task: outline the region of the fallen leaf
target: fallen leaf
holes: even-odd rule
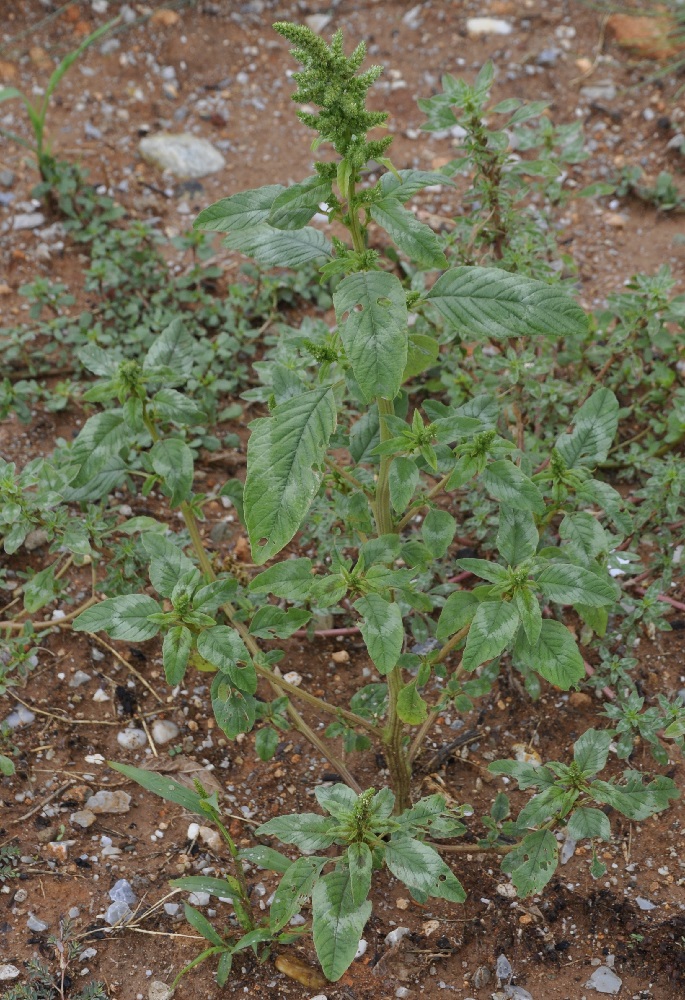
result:
[[[285,975],[308,988],[323,988],[329,984],[321,972],[298,958],[281,954],[277,956],[274,963],[277,969]]]
[[[225,790],[214,774],[199,763],[184,755],[178,755],[173,758],[154,758],[144,761],[141,766],[145,769],[163,774],[173,775],[176,781],[191,790],[195,790],[194,780],[198,779],[207,792],[215,791],[221,796]]]

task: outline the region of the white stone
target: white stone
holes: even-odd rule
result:
[[[204,826],[199,826],[199,838],[207,847],[215,853],[221,853],[223,842],[219,833],[214,829]]]
[[[295,671],[290,671],[283,675],[286,681],[294,686],[300,686],[303,678],[300,674]]]
[[[20,970],[15,966],[11,964],[0,965],[0,981],[9,981],[16,978],[20,975]]]
[[[387,934],[385,938],[385,944],[389,947],[393,948],[397,946],[406,935],[410,934],[410,930],[408,927],[400,926]]]
[[[155,743],[162,745],[175,738],[179,733],[179,727],[173,721],[167,720],[157,720],[153,723],[152,730],[152,736]]]
[[[133,728],[129,728],[117,734],[117,742],[123,747],[127,749],[139,749],[147,743],[147,738],[145,732],[141,729]]]
[[[468,18],[466,24],[468,33],[473,36],[488,35],[510,35],[513,31],[513,26],[509,22],[499,18],[485,17]]]
[[[86,803],[86,808],[97,814],[122,814],[126,813],[130,810],[131,796],[122,790],[111,791],[102,789],[88,799]]]
[[[600,993],[612,995],[617,995],[621,989],[622,983],[622,979],[606,966],[601,966],[595,970],[590,978],[585,984],[586,988],[593,989]]]
[[[81,670],[77,670],[70,679],[68,687],[73,688],[77,688],[88,682],[92,678],[89,674]]]
[[[49,927],[48,923],[39,919],[32,913],[30,913],[27,922],[27,927],[30,931],[38,933],[46,931]]]
[[[198,890],[189,894],[188,901],[190,905],[199,906],[208,906],[210,899],[210,893]]]
[[[188,827],[187,832],[187,836],[188,840],[195,840],[199,836],[200,826],[197,822],[191,822]]]
[[[37,228],[44,224],[45,220],[45,216],[40,212],[33,212],[31,213],[19,213],[13,217],[12,228],[14,231],[29,230]]]
[[[99,688],[94,692],[92,700],[96,702],[105,702],[110,700],[110,697],[106,691],[101,688]]]
[[[209,141],[187,133],[175,134],[162,132],[142,138],[138,147],[142,158],[148,163],[163,171],[167,170],[175,176],[182,178],[196,178],[220,171],[225,165],[225,159],[221,154]]]
[[[160,981],[151,981],[148,992],[148,1000],[168,1000],[172,997],[173,991],[168,985]]]
[[[368,948],[368,942],[362,938],[359,942],[355,955],[355,959],[361,958],[366,952]]]

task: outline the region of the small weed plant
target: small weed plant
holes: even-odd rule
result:
[[[363,69],[364,44],[347,57],[340,32],[329,45],[307,28],[278,22],[276,29],[295,46],[298,114],[325,156],[303,182],[242,191],[203,210],[184,246],[194,257],[188,274],[159,288],[161,265],[153,234],[144,227],[88,233],[94,256],[87,282],[106,299],[99,316],[76,324],[61,313],[66,292],[58,286],[30,288],[36,320],[49,310],[52,341],[95,377],[79,401],[101,408],[47,461],[0,467],[1,529],[8,554],[39,538],[58,558],[20,584],[24,611],[32,614],[59,596],[70,565],[93,566],[92,592],[61,624],[134,644],[161,636],[165,680],[175,688],[195,669],[213,674],[210,697],[218,725],[230,740],[254,730],[257,755],[268,762],[290,729],[308,741],[337,777],[314,790],[320,811],[276,816],[256,830],[257,837],[297,848],[296,860],[267,844],[239,849],[223,822],[218,797],[127,764],[112,765],[144,787],[217,825],[226,846],[228,874],[179,878],[173,886],[232,901],[235,919],[221,932],[189,904],[185,917],[208,945],[192,964],[216,958],[218,983],[226,982],[235,955],[248,949],[260,958],[310,932],[325,976],[337,981],[351,964],[370,915],[372,886],[392,874],[419,901],[463,902],[466,892],[448,859],[492,851],[521,897],[541,892],[557,868],[560,838],[590,841],[592,876],[605,873],[595,845],[611,838],[607,807],[637,822],[666,809],[677,793],[671,778],[606,768],[611,746],[627,761],[638,738],[664,763],[663,737],[683,743],[685,711],[667,699],[648,707],[634,686],[630,650],[640,632],[668,628],[660,595],[671,581],[682,507],[679,469],[662,450],[665,421],[668,450],[682,441],[679,392],[667,372],[677,353],[666,332],[683,315],[665,274],[635,284],[592,323],[567,292],[558,269],[540,261],[534,212],[523,206],[535,176],[540,203],[561,198],[559,163],[574,164],[584,155],[578,129],[553,129],[539,104],[487,104],[494,71],[488,64],[471,87],[446,77],[442,93],[422,103],[430,128],[463,127],[466,157],[438,172],[394,167],[385,114],[367,109],[367,95],[382,69]],[[492,689],[502,668],[519,676],[532,698],[547,684],[564,692],[587,681],[586,665],[577,638],[600,662],[590,683],[617,687],[606,729],[590,729],[576,740],[570,762],[493,761],[489,770],[535,792],[515,819],[502,791],[474,834],[471,807],[437,794],[417,798],[415,771],[440,714],[467,715]],[[250,425],[246,479],[225,481],[217,494],[234,507],[250,541],[254,572],[234,572],[207,543],[201,528],[208,496],[194,491],[198,454],[222,446],[213,429],[242,410],[220,408],[221,396],[247,384],[247,359],[227,374],[225,365],[259,335],[264,348],[245,400],[264,409]],[[345,617],[360,633],[376,675],[341,705],[288,680],[285,641],[301,629],[313,631],[323,616]],[[335,309],[336,326],[307,318],[297,330],[275,322],[281,279],[257,279],[271,306],[237,291],[222,305],[205,288],[220,272],[201,267],[208,232],[265,268],[300,272],[288,288]],[[447,237],[437,233],[406,206],[425,188],[454,185],[465,168],[471,176],[470,211]],[[654,525],[665,505],[672,527],[650,573],[662,573],[637,597],[624,592],[616,580],[641,557],[630,549],[638,526]],[[160,493],[184,523],[178,532],[148,514],[121,516],[106,503],[111,493],[137,484],[144,497]],[[643,478],[631,504],[601,476],[612,452],[629,457],[642,441],[630,471]],[[51,622],[10,622],[14,656],[26,673]],[[244,874],[248,865],[271,870],[280,880],[267,914],[253,906]],[[382,762],[376,788],[365,788],[357,778],[356,753]],[[532,160],[512,160],[506,136],[513,131]],[[641,366],[619,373],[619,349],[626,344]],[[637,427],[616,444],[620,409]],[[311,904],[311,923],[293,927],[291,920]],[[464,533],[478,550],[454,555]],[[309,224],[324,210],[332,233]],[[145,310],[131,293],[142,282],[147,290]],[[145,565],[150,585],[131,592]],[[15,359],[30,362],[17,333]],[[501,117],[501,127],[486,128],[484,115]],[[107,562],[106,581],[98,584],[97,567]],[[554,258],[553,241],[544,239],[544,255]]]

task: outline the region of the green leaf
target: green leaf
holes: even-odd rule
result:
[[[315,794],[318,802],[322,809],[341,823],[347,823],[352,818],[357,800],[355,793],[346,785],[340,782],[328,787],[320,785],[315,788]]]
[[[250,625],[249,631],[253,636],[270,639],[274,637],[287,638],[307,623],[311,617],[311,612],[301,609],[292,608],[287,611],[272,605],[265,605],[256,612]]]
[[[183,553],[181,549],[167,538],[156,532],[145,534],[142,539],[143,548],[151,557],[149,572],[150,580],[155,589],[161,596],[169,598],[180,578],[196,572],[199,581],[200,576],[195,567],[194,563]]]
[[[248,586],[248,592],[255,594],[272,594],[277,597],[286,599],[292,602],[305,601],[309,595],[313,568],[311,560],[307,558],[287,559],[275,564],[252,579]]]
[[[219,898],[230,898],[234,895],[240,895],[240,887],[236,879],[231,877],[217,878],[206,876],[188,876],[168,881],[172,887],[179,888],[192,892],[207,892]]]
[[[258,731],[255,738],[255,749],[260,759],[265,762],[270,760],[274,756],[280,740],[279,734],[272,727],[266,727]]]
[[[23,588],[24,608],[28,613],[33,613],[54,600],[59,583],[55,578],[55,572],[57,568],[57,562],[38,572],[25,583]]]
[[[497,656],[505,649],[516,633],[521,620],[516,609],[511,603],[503,601],[484,601],[479,606],[474,616],[469,630],[462,660],[462,668],[470,672],[484,662]]]
[[[433,337],[422,333],[410,332],[407,345],[407,362],[402,377],[402,383],[434,366],[438,360],[440,351],[439,342]]]
[[[595,775],[605,767],[612,738],[612,731],[589,729],[574,743],[574,758],[575,762],[586,777]]]
[[[372,854],[368,845],[364,841],[350,844],[347,851],[347,859],[349,867],[350,883],[350,890],[354,906],[361,906],[370,892],[372,871]]]
[[[178,426],[191,426],[206,422],[207,413],[197,401],[177,390],[169,387],[165,387],[156,392],[152,400],[156,413],[161,420],[173,422]]]
[[[110,761],[107,765],[154,794],[183,807],[188,811],[207,818],[207,811],[202,807],[203,799],[197,792],[189,789],[170,778],[155,772],[129,765]]]
[[[220,955],[217,968],[216,977],[217,986],[221,988],[225,986],[231,971],[233,959],[233,955],[231,951],[225,949]]]
[[[257,676],[250,656],[238,632],[230,626],[215,626],[203,631],[197,638],[197,648],[200,655],[219,670],[228,676],[234,685],[247,694],[254,694],[257,688]]]
[[[325,976],[332,982],[338,981],[354,959],[364,927],[371,914],[372,907],[369,901],[355,907],[352,895],[349,868],[345,867],[330,873],[317,881],[312,894],[313,934],[315,949]]]
[[[162,479],[170,495],[170,504],[174,508],[187,499],[193,485],[193,456],[190,447],[182,440],[178,438],[168,438],[159,441],[154,444],[150,452],[150,459],[153,469]]]
[[[329,847],[335,842],[336,834],[330,831],[336,829],[337,824],[332,818],[312,813],[301,813],[276,817],[256,829],[257,836],[274,836],[283,843],[294,844],[303,854],[313,854]]]
[[[331,182],[322,178],[316,174],[302,182],[290,186],[280,193],[274,201],[267,219],[268,224],[278,230],[298,230],[304,227],[319,210],[320,203],[326,203],[331,197]]]
[[[409,201],[424,188],[437,185],[452,186],[452,181],[443,173],[410,169],[401,169],[396,173],[388,172],[381,177],[380,186],[384,199],[390,196],[402,203]]]
[[[586,838],[598,838],[608,842],[611,838],[611,827],[608,817],[600,810],[595,808],[579,807],[574,810],[568,821],[567,826],[568,835],[576,841]]]
[[[449,331],[464,338],[476,336],[506,340],[523,336],[543,335],[571,339],[584,336],[587,331],[587,319],[581,308],[556,285],[551,285],[497,268],[488,268],[464,266],[447,271],[435,282],[425,300],[434,306],[445,321]]]
[[[387,197],[370,205],[370,215],[391,237],[401,251],[420,266],[432,269],[442,269],[448,267],[448,262],[443,252],[440,241],[432,229],[418,220],[414,214],[403,207],[401,201],[394,197]]]
[[[427,514],[422,525],[421,532],[423,541],[430,554],[437,559],[442,558],[446,553],[454,537],[456,529],[456,522],[453,516],[446,511],[438,509],[432,509]]]
[[[504,856],[501,865],[502,870],[509,875],[520,896],[525,898],[541,891],[550,880],[558,864],[558,844],[553,834],[548,829],[528,834],[520,844]]]
[[[442,642],[471,622],[479,604],[477,599],[470,591],[456,591],[449,595],[441,612],[438,622],[436,636]]]
[[[221,606],[235,597],[238,586],[237,581],[229,576],[212,581],[194,592],[192,600],[193,611],[207,614],[211,616]]]
[[[162,611],[159,604],[149,596],[140,594],[131,594],[108,599],[83,611],[74,621],[72,626],[75,631],[93,632],[102,630],[107,631],[111,638],[131,642],[142,642],[153,638],[159,630],[159,626],[147,620],[148,616]]]
[[[540,633],[536,643],[531,644],[524,632],[520,633],[515,648],[515,654],[550,683],[563,690],[567,690],[578,683],[585,675],[583,659],[575,641],[563,623],[545,618],[541,623]]]
[[[288,869],[282,878],[274,896],[270,911],[270,926],[272,933],[276,933],[286,925],[294,915],[298,913],[306,901],[311,895],[313,889],[327,860],[319,857],[302,857],[290,865]]]
[[[197,342],[188,332],[186,328],[186,321],[184,317],[178,317],[172,321],[156,339],[148,350],[143,362],[143,368],[148,371],[157,368],[168,368],[183,379],[187,379],[192,373],[195,364],[197,353]]]
[[[286,190],[282,185],[269,185],[258,188],[242,191],[235,195],[220,200],[202,211],[195,220],[193,228],[206,231],[221,232],[236,231],[255,227],[265,222],[277,197]]]
[[[376,594],[371,594],[354,602],[354,607],[362,617],[360,629],[372,661],[382,675],[388,674],[396,664],[402,651],[404,632],[401,609],[398,604],[389,602]]]
[[[163,645],[163,662],[167,683],[173,687],[181,683],[184,677],[190,653],[193,643],[193,635],[186,626],[173,626],[165,635]]]
[[[589,513],[583,511],[566,514],[559,527],[559,536],[568,543],[566,548],[575,559],[586,561],[594,560],[598,555],[608,552],[610,546],[607,534],[597,518]]]
[[[527,586],[516,591],[515,600],[516,605],[526,637],[531,646],[535,646],[539,638],[542,625],[542,612],[537,597]]]
[[[554,784],[556,779],[554,773],[544,766],[537,766],[529,762],[510,760],[497,760],[488,765],[488,771],[494,774],[510,776],[516,780],[522,790],[532,787],[544,788]]]
[[[223,674],[217,674],[212,682],[211,694],[212,706],[217,723],[229,739],[235,739],[238,734],[250,731],[254,724],[256,715],[256,703],[253,695],[234,689]]]
[[[536,582],[544,596],[560,604],[581,604],[591,607],[596,607],[613,604],[618,597],[618,587],[609,578],[599,576],[595,573],[570,563],[563,563],[555,560],[548,563],[540,572],[536,573]]]
[[[569,790],[556,783],[545,788],[531,799],[521,811],[517,817],[516,824],[519,830],[533,829],[545,823],[554,817],[566,813],[576,800],[579,793],[574,790]]]
[[[225,942],[204,915],[187,903],[184,903],[184,909],[185,917],[188,923],[200,934],[214,945],[219,947],[223,947]]]
[[[486,490],[497,500],[516,510],[523,511],[530,511],[541,516],[545,511],[545,503],[543,497],[538,488],[513,462],[504,459],[489,463],[481,474],[481,480]]]
[[[321,231],[308,226],[294,231],[283,231],[264,224],[232,232],[224,241],[224,246],[242,253],[253,258],[256,262],[267,267],[280,267],[297,268],[309,262],[320,262],[332,256],[330,245]]]
[[[0,754],[0,775],[7,776],[12,776],[15,772],[15,766],[11,759],[6,756],[7,755]]]
[[[258,845],[254,847],[242,849],[238,852],[238,857],[245,860],[258,867],[283,874],[290,868],[293,862],[279,852],[269,847]]]
[[[392,463],[389,474],[389,485],[391,502],[394,510],[398,513],[403,513],[408,506],[419,483],[420,475],[415,462],[410,458],[398,457]]]
[[[640,821],[668,808],[670,799],[679,798],[680,792],[671,779],[659,776],[644,786],[643,775],[635,771],[626,771],[626,783],[620,786],[609,782],[597,780],[590,785],[590,794],[597,802],[609,804],[630,819]]]
[[[357,382],[366,400],[370,401],[378,396],[392,400],[399,392],[407,360],[407,320],[406,297],[401,283],[396,276],[383,271],[360,271],[344,278],[333,295],[340,336]]]
[[[497,538],[497,548],[501,555],[511,567],[515,567],[534,556],[539,542],[539,533],[533,516],[530,511],[518,510],[503,504],[500,509],[500,517]]]
[[[258,419],[251,424],[252,433],[248,445],[248,469],[244,495],[245,516],[255,564],[261,565],[279,552],[293,537],[319,488],[322,478],[322,470],[327,444],[336,424],[337,409],[332,387],[324,386],[288,400],[273,409],[271,417]]]
[[[456,564],[459,568],[464,570],[492,583],[505,583],[509,581],[509,575],[505,567],[493,561],[469,557],[456,560]]]
[[[425,701],[418,692],[416,681],[412,681],[399,690],[397,702],[397,713],[400,719],[404,722],[411,725],[420,725],[427,717],[427,705]]]
[[[611,390],[602,388],[589,397],[574,417],[572,434],[561,434],[556,443],[556,449],[570,468],[587,465],[594,466],[606,460],[610,448],[617,431],[619,406],[617,399]]]
[[[454,902],[464,902],[466,895],[462,886],[449,867],[432,847],[420,841],[401,835],[393,837],[386,845],[385,860],[391,873],[409,888],[419,893],[448,900]]]

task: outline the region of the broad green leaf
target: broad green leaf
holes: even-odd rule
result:
[[[270,909],[270,930],[275,933],[285,926],[294,915],[298,913],[311,894],[315,884],[318,879],[327,859],[319,857],[301,857],[289,866],[282,878],[276,891]]]
[[[193,635],[186,626],[173,626],[164,637],[162,656],[167,683],[173,687],[181,683],[184,677],[190,653],[193,643]]]
[[[559,536],[568,543],[567,550],[571,552],[573,557],[579,560],[592,561],[600,554],[608,552],[610,545],[607,534],[597,518],[587,512],[581,511],[567,514],[563,519],[559,527]]]
[[[142,515],[130,518],[121,523],[116,526],[115,530],[127,535],[131,535],[148,531],[165,532],[169,529],[165,523],[149,516]]]
[[[542,613],[539,602],[535,594],[527,586],[516,590],[515,602],[529,645],[534,646],[538,642],[542,625]]]
[[[380,564],[391,564],[401,556],[402,542],[399,536],[393,532],[373,538],[363,544],[360,550],[360,556],[363,560],[363,564],[368,567],[370,573],[381,568]]]
[[[449,867],[432,847],[420,841],[404,836],[395,836],[386,844],[385,861],[392,874],[411,889],[420,893],[454,902],[464,902],[466,895],[462,886]]]
[[[427,514],[421,528],[421,533],[423,541],[431,555],[437,559],[442,558],[446,553],[453,540],[456,529],[456,522],[453,516],[446,511],[438,509],[432,509]]]
[[[500,269],[465,266],[449,270],[437,280],[426,297],[426,301],[434,306],[443,318],[449,331],[464,338],[476,336],[507,340],[512,338],[542,335],[558,338],[572,338],[585,335],[587,328],[587,318],[581,308],[556,285],[552,285]]]
[[[165,387],[155,393],[152,402],[155,412],[161,420],[171,422],[180,427],[196,425],[207,421],[207,412],[196,400],[173,388]]]
[[[556,449],[570,468],[580,465],[594,466],[606,460],[609,449],[617,432],[619,406],[618,401],[611,390],[603,388],[596,391],[581,407],[573,419],[573,430],[571,434],[561,434],[557,441]]]
[[[501,583],[509,581],[509,574],[505,567],[493,561],[469,557],[456,560],[456,564],[460,569],[464,570],[492,583]]]
[[[398,513],[403,513],[407,508],[419,484],[420,474],[415,462],[411,459],[403,457],[397,457],[392,463],[389,474],[389,485],[391,502],[394,510]]]
[[[574,743],[574,760],[585,776],[592,776],[598,773],[605,767],[612,738],[612,731],[589,729]]]
[[[566,813],[578,796],[578,791],[565,789],[558,784],[553,784],[543,790],[532,798],[520,812],[515,823],[519,830],[533,829],[542,825],[554,817]]]
[[[251,580],[248,586],[248,592],[255,594],[272,594],[277,597],[287,599],[292,602],[303,601],[307,599],[312,581],[312,561],[307,558],[287,559],[277,563],[259,574]]]
[[[255,866],[282,874],[283,874],[289,869],[293,862],[279,852],[269,847],[258,845],[254,847],[241,849],[238,853],[239,859],[244,859]]]
[[[602,577],[591,571],[570,563],[562,563],[558,561],[550,561],[541,571],[535,574],[537,584],[545,597],[558,603],[571,605],[578,604],[594,607],[613,604],[618,597],[618,587],[608,578]]]
[[[427,705],[425,701],[417,691],[416,681],[412,681],[400,689],[397,702],[397,712],[401,720],[406,723],[412,725],[420,725],[427,717]]]
[[[356,842],[349,846],[347,852],[347,859],[349,867],[350,889],[352,900],[355,906],[360,906],[366,899],[370,891],[372,871],[372,855],[369,846],[363,842]]]
[[[170,494],[170,503],[172,507],[176,507],[188,498],[193,482],[193,456],[190,447],[182,440],[178,438],[166,438],[155,443],[149,454],[151,463],[154,470],[162,479]]]
[[[7,755],[0,754],[0,775],[7,776],[12,776],[15,772],[15,766],[11,759],[6,756]]]
[[[493,462],[486,466],[481,475],[482,484],[489,493],[503,504],[520,511],[531,511],[541,516],[545,511],[545,502],[538,488],[513,462],[504,459]]]
[[[257,732],[255,739],[255,749],[259,758],[263,761],[267,761],[271,760],[275,753],[280,740],[279,734],[271,727],[265,727]]]
[[[268,267],[280,267],[297,268],[309,262],[320,262],[332,256],[330,245],[321,231],[310,227],[289,231],[276,229],[266,224],[262,224],[231,233],[224,241],[224,246],[242,253],[253,258],[258,263]]]
[[[75,440],[69,457],[73,462],[88,467],[91,473],[100,467],[95,460],[114,456],[125,446],[129,445],[131,433],[119,411],[107,411],[96,414],[88,419]],[[80,481],[80,475],[72,484]]]
[[[680,793],[672,779],[659,776],[645,786],[642,773],[634,771],[626,771],[626,783],[620,786],[606,781],[596,780],[590,786],[590,794],[597,802],[609,804],[630,819],[640,821],[669,807],[669,801],[679,797]]]
[[[370,656],[380,674],[386,675],[395,667],[401,653],[404,639],[404,629],[401,610],[398,604],[389,602],[376,594],[371,594],[356,601],[354,607],[362,617],[360,628]]]
[[[471,621],[479,605],[477,598],[470,591],[454,591],[447,599],[439,617],[436,634],[439,641],[444,641]]]
[[[193,228],[212,232],[227,232],[253,228],[265,222],[276,199],[285,189],[282,185],[269,185],[254,189],[250,189],[220,200],[202,211],[195,220]]]
[[[305,393],[275,407],[270,417],[258,419],[251,424],[252,433],[248,445],[248,469],[244,495],[245,514],[254,560],[259,566],[276,555],[293,537],[320,486],[326,447],[335,427],[337,410],[333,390],[329,385]]]
[[[313,934],[315,949],[325,976],[332,982],[338,981],[354,959],[364,927],[371,914],[372,907],[369,901],[355,907],[352,895],[349,870],[346,866],[332,872],[317,881],[312,894]]]
[[[327,812],[337,820],[344,823],[349,821],[353,813],[357,800],[356,794],[346,785],[342,783],[337,783],[330,787],[320,785],[315,788],[315,795],[319,804],[323,810]]]
[[[193,610],[205,613],[211,616],[221,606],[235,597],[238,586],[237,581],[229,576],[212,581],[195,591],[192,598]]]
[[[72,626],[74,630],[91,632],[105,630],[113,639],[131,642],[142,642],[153,638],[159,630],[159,626],[147,620],[148,616],[162,611],[159,605],[152,597],[141,594],[130,594],[108,599],[83,611],[74,621]]]
[[[549,830],[542,830],[528,835],[502,859],[501,869],[509,875],[520,896],[524,898],[541,891],[550,880],[557,866],[558,860],[558,845],[555,837]]]
[[[311,612],[301,609],[292,608],[287,611],[272,605],[265,605],[256,612],[250,625],[249,631],[253,636],[270,639],[274,637],[287,638],[307,623],[311,617]]]
[[[217,723],[229,739],[235,739],[239,733],[249,732],[254,725],[256,713],[256,704],[254,696],[235,689],[222,673],[216,675],[213,681],[211,691],[212,706]]]
[[[488,771],[494,774],[510,776],[516,780],[522,790],[532,787],[544,788],[554,784],[556,779],[554,773],[544,766],[537,766],[529,762],[510,760],[497,760],[488,765]]]
[[[407,345],[407,362],[402,377],[402,383],[434,366],[438,360],[440,351],[439,342],[433,337],[422,333],[410,332]]]
[[[158,773],[134,766],[110,761],[107,765],[154,794],[183,807],[188,811],[207,818],[207,812],[202,806],[203,799],[197,792],[189,789],[170,778]]]
[[[23,591],[24,603],[24,609],[31,614],[48,604],[55,598],[59,582],[55,578],[55,572],[58,564],[54,563],[33,575],[24,585]]]
[[[231,951],[225,950],[220,954],[217,968],[216,977],[217,986],[221,988],[225,986],[231,971],[233,959],[233,955]]]
[[[485,601],[480,604],[474,616],[469,630],[462,660],[463,670],[471,671],[486,661],[498,656],[507,646],[514,636],[520,624],[520,620],[517,610],[511,603],[500,600],[496,601]]]
[[[276,817],[256,829],[257,836],[274,836],[283,843],[294,844],[304,854],[311,854],[327,849],[335,842],[336,835],[330,831],[336,829],[336,821],[329,816],[323,816],[313,813],[298,813]]]
[[[371,204],[370,211],[372,219],[387,232],[402,252],[421,266],[432,269],[442,269],[449,266],[441,246],[440,240],[431,228],[418,220],[414,214],[403,207],[401,201],[391,196]]]
[[[322,178],[317,174],[302,182],[290,186],[280,193],[273,202],[270,212],[266,220],[268,224],[278,230],[298,230],[304,227],[319,210],[320,203],[326,203],[331,196],[331,182]]]
[[[598,838],[608,842],[611,838],[611,827],[608,817],[600,810],[595,808],[579,807],[574,810],[567,823],[567,834],[576,841],[586,838]]]
[[[178,317],[172,321],[156,339],[149,349],[143,362],[144,369],[165,368],[170,369],[179,376],[186,379],[190,376],[194,368],[197,352],[197,343],[187,330],[185,317]]]
[[[360,271],[344,278],[333,295],[340,336],[357,382],[367,402],[379,397],[392,400],[399,392],[407,360],[407,313],[405,292],[398,278],[390,273],[379,271]]]
[[[534,645],[529,642],[525,632],[520,633],[515,648],[515,654],[550,683],[563,690],[567,690],[578,683],[585,675],[583,659],[575,641],[563,623],[549,619],[544,619],[541,624],[539,636]]]
[[[76,350],[76,354],[80,362],[92,373],[98,376],[110,378],[116,374],[119,362],[117,355],[113,353],[111,349],[108,350],[93,343],[88,343]]]
[[[194,563],[183,553],[181,549],[167,538],[158,533],[147,532],[142,539],[143,547],[151,557],[149,572],[150,580],[156,591],[163,597],[170,597],[179,578],[191,573],[196,569]]]
[[[384,199],[389,196],[403,203],[409,201],[424,188],[437,185],[452,186],[453,182],[444,174],[438,172],[409,169],[402,169],[397,171],[397,175],[391,172],[383,174],[380,181],[380,186]]]
[[[519,510],[503,504],[500,509],[500,516],[497,543],[498,551],[510,566],[515,567],[534,556],[539,542],[539,535],[533,515],[530,511]]]

